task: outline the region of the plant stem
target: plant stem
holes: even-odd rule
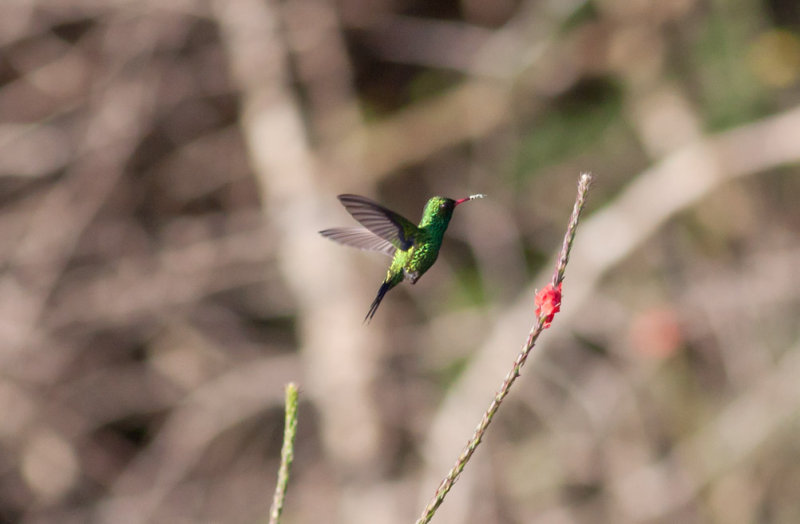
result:
[[[287,486],[289,481],[290,470],[294,454],[294,440],[296,435],[297,421],[297,414],[298,392],[297,386],[293,383],[289,383],[286,387],[285,392],[285,421],[284,434],[281,455],[281,462],[270,514],[269,524],[278,524],[283,508]]]
[[[537,339],[545,327],[545,315],[540,315],[530,331],[525,344],[515,360],[511,369],[507,374],[499,390],[496,394],[475,430],[472,437],[456,461],[454,465],[439,485],[433,497],[415,524],[427,524],[433,516],[454,484],[483,438],[484,434],[503,400],[507,395],[511,387],[519,375]],[[553,287],[557,287],[562,282],[579,219],[592,178],[591,174],[585,173],[580,176],[578,187],[578,193],[569,222],[552,280]]]

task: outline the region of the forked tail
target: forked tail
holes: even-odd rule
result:
[[[364,322],[367,323],[372,319],[376,312],[382,300],[388,291],[397,284],[386,281],[384,281],[379,289],[376,297],[372,303],[367,314],[364,319]]]

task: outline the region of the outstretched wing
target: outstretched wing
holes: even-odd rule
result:
[[[418,231],[417,226],[398,214],[381,206],[368,198],[362,196],[350,194],[343,194],[338,197],[349,213],[360,223],[373,233],[386,240],[398,249],[405,251],[411,247],[414,241],[415,235]]]
[[[332,240],[345,245],[361,249],[381,252],[389,256],[393,256],[396,250],[395,246],[385,239],[378,236],[372,232],[366,229],[358,227],[348,227],[346,228],[333,228],[320,231],[320,234]]]

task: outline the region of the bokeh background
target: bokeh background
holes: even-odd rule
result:
[[[284,523],[412,523],[460,451],[496,391],[533,323],[533,291],[549,280],[582,170],[597,175],[564,284],[564,310],[546,332],[475,456],[434,520],[441,523],[800,523],[800,205],[800,4],[795,0],[449,0],[283,0],[4,0],[0,13],[0,523],[254,523],[266,519],[278,465],[284,384],[292,379],[301,386],[299,434]],[[316,235],[322,228],[355,224],[335,198],[345,191],[367,195],[416,221],[428,196],[487,193],[490,198],[457,208],[438,262],[419,283],[390,292],[371,325],[361,325],[389,261],[381,255],[346,249]]]

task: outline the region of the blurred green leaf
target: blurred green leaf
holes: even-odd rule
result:
[[[585,150],[598,141],[613,123],[621,116],[622,100],[621,92],[612,82],[601,79],[596,79],[581,84],[553,104],[551,109],[529,124],[528,130],[521,140],[516,162],[515,174],[518,179],[530,176],[545,167],[563,161]]]

